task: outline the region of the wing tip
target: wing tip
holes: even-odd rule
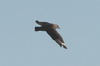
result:
[[[39,22],[37,19],[35,22]]]
[[[64,43],[62,43],[63,48],[68,49]]]

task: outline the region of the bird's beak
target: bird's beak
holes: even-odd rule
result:
[[[58,29],[61,29],[59,28],[61,27],[57,26]]]

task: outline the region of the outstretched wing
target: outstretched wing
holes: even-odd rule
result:
[[[44,22],[40,22],[37,20],[36,19],[36,23],[42,26],[46,26],[51,24],[52,23]]]
[[[63,38],[61,36],[55,29],[49,28],[46,32],[48,33],[53,40],[59,39],[60,41],[64,43]]]
[[[53,40],[54,40],[61,46],[62,46],[67,49],[67,48],[64,43],[63,38],[61,36],[55,29],[50,28],[46,31],[50,36]]]

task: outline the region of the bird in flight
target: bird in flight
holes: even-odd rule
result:
[[[64,42],[62,37],[61,36],[57,31],[56,29],[59,28],[60,29],[58,25],[57,24],[53,24],[48,22],[43,22],[36,20],[36,22],[39,26],[40,24],[40,27],[35,27],[35,31],[46,31],[48,35],[50,35],[51,38],[57,42],[60,46],[61,47],[65,48],[66,50],[67,48]]]

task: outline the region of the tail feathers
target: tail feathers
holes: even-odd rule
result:
[[[40,29],[40,27],[35,27],[35,31],[39,31]]]
[[[35,27],[35,31],[44,31],[46,30],[42,27]]]

